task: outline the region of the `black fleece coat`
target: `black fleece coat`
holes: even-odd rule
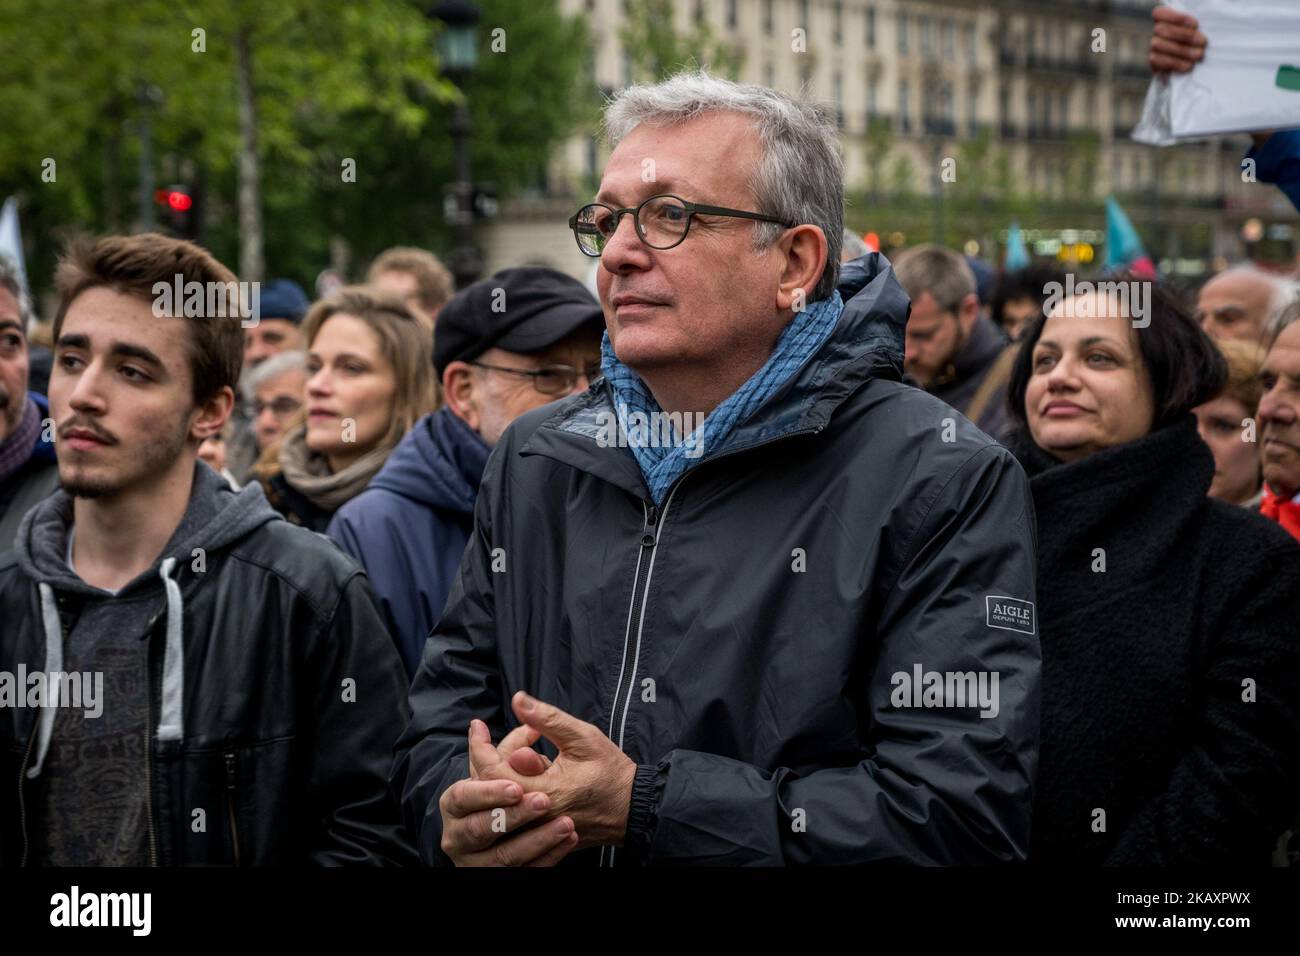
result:
[[[1267,864],[1272,845],[1300,808],[1300,547],[1279,527],[1246,510],[1205,497],[1214,471],[1211,453],[1200,440],[1191,415],[1136,441],[1069,464],[1049,463],[1041,452],[1021,456],[1030,474],[1039,527],[1039,605],[1043,661],[1042,738],[1031,859],[1046,864],[1167,865],[1219,863]]]

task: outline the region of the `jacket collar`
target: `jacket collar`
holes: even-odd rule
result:
[[[904,332],[910,304],[885,255],[872,253],[842,265],[837,287],[846,304],[835,330],[818,351],[746,421],[736,426],[718,447],[708,449],[695,465],[750,447],[824,428],[838,407],[872,377],[901,381]],[[597,476],[643,499],[651,498],[632,451],[601,440],[615,411],[612,392],[607,381],[601,377],[585,393],[560,403],[555,411],[520,448],[518,454],[548,457]]]
[[[1136,535],[1152,526],[1151,516],[1158,516],[1160,524],[1172,527],[1187,520],[1204,506],[1214,471],[1213,456],[1199,437],[1194,416],[1187,414],[1135,441],[1102,450],[1072,463],[1061,463],[1043,453],[1021,454],[1021,461],[1031,478],[1031,487],[1040,529],[1051,529],[1040,534],[1040,542],[1084,541],[1111,537],[1117,530]]]

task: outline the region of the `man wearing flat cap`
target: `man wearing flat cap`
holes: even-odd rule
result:
[[[599,369],[603,314],[598,303],[580,282],[550,268],[508,268],[463,290],[440,309],[435,336],[434,364],[444,392],[445,406],[417,422],[366,489],[337,512],[326,533],[365,566],[409,676],[417,669],[426,639],[439,618],[473,524],[474,505],[489,452],[510,423],[522,413],[585,390]]]

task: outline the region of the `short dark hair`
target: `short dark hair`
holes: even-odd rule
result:
[[[206,250],[193,243],[153,232],[129,236],[107,236],[97,239],[81,238],[72,240],[58,264],[55,281],[60,302],[53,324],[54,342],[58,340],[67,310],[78,295],[99,286],[151,302],[156,298],[153,289],[158,282],[171,286],[178,274],[183,282],[218,283],[230,290],[236,289],[236,275]],[[189,349],[194,404],[199,405],[227,386],[233,389],[238,381],[243,361],[244,333],[240,317],[240,302],[232,300],[225,302],[224,315],[186,316],[190,324]]]
[[[1032,265],[1022,269],[1007,271],[1000,274],[994,286],[990,299],[990,313],[993,321],[1001,327],[1004,323],[1003,319],[1005,308],[1008,303],[1024,299],[1034,301],[1041,308],[1048,297],[1047,287],[1053,282],[1064,283],[1064,273],[1049,267],[1040,265]]]
[[[1136,330],[1140,354],[1152,385],[1155,410],[1154,430],[1169,424],[1222,392],[1228,379],[1227,363],[1211,339],[1195,322],[1187,305],[1166,284],[1129,272],[1106,277],[1104,281],[1143,284],[1150,287],[1149,325]],[[1013,366],[1007,390],[1009,411],[1016,425],[1027,434],[1028,424],[1025,409],[1025,395],[1032,372],[1033,351],[1042,333],[1047,316],[1039,316],[1026,332]]]

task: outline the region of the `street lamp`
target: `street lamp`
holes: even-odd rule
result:
[[[454,148],[456,179],[449,187],[448,220],[453,229],[454,245],[447,262],[459,290],[476,281],[483,268],[482,256],[474,240],[472,225],[474,220],[473,199],[474,191],[469,142],[471,122],[464,95],[464,83],[476,68],[478,57],[477,24],[481,15],[479,9],[467,0],[441,0],[427,11],[427,16],[443,25],[436,39],[435,51],[439,58],[443,74],[461,89],[462,94],[453,111],[451,130]]]
[[[153,208],[154,198],[151,114],[153,110],[163,102],[164,94],[158,86],[142,82],[136,90],[136,101],[140,108],[138,128],[140,139],[138,197],[139,213],[138,229],[143,232],[155,229]]]

